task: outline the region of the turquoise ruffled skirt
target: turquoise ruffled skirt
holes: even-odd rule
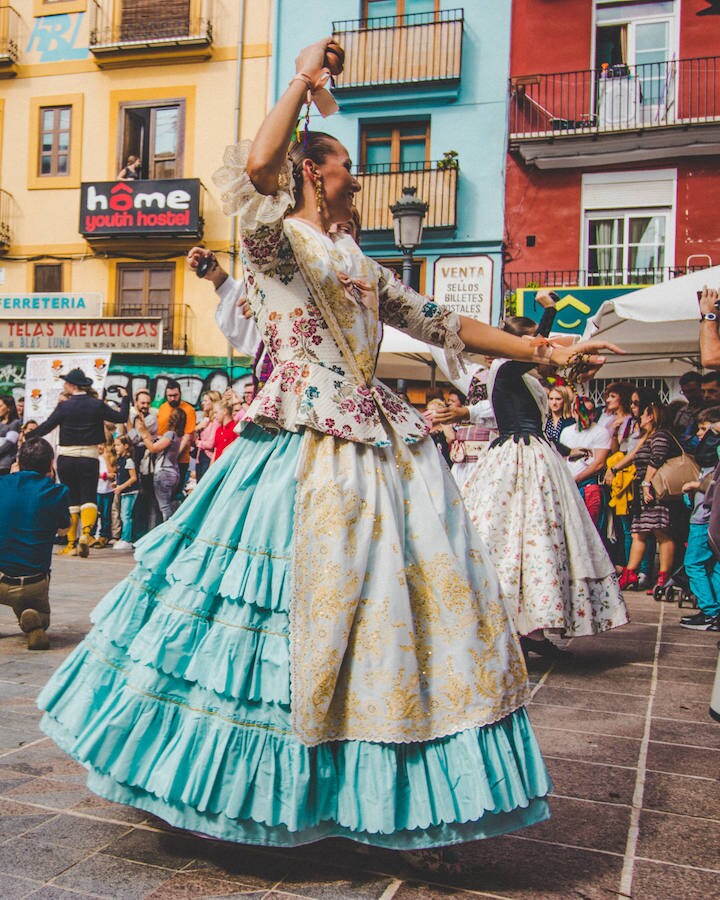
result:
[[[496,835],[547,819],[548,776],[524,708],[494,724],[426,742],[389,745],[364,741],[331,742],[308,748],[295,737],[290,729],[289,608],[295,471],[303,437],[288,433],[271,434],[251,425],[227,450],[178,512],[137,544],[135,570],[103,599],[91,616],[94,627],[45,686],[37,702],[45,711],[41,727],[57,744],[89,770],[88,787],[108,799],[141,808],[176,826],[236,842],[288,847],[336,835],[383,847],[409,849],[444,845]]]

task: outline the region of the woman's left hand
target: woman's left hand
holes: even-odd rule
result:
[[[643,500],[646,505],[649,505],[653,500],[653,495],[651,487],[647,486],[642,488],[643,492]]]
[[[584,381],[592,379],[600,368],[606,361],[606,357],[597,351],[606,350],[616,354],[624,354],[623,350],[617,346],[607,341],[597,340],[574,343],[570,346],[561,346],[551,342],[550,362],[557,368],[565,367],[577,354],[586,354],[588,358],[580,373],[580,380]]]

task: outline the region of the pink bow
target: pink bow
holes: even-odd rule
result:
[[[358,279],[354,279],[343,273],[338,273],[338,279],[342,285],[346,296],[349,300],[363,306],[368,309],[373,309],[375,306],[375,292],[372,286],[364,280]]]

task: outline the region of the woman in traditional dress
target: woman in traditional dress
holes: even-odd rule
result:
[[[574,358],[567,348],[537,347],[441,308],[406,288],[344,234],[329,234],[331,223],[348,220],[358,186],[345,148],[328,135],[310,134],[287,150],[305,96],[321,82],[329,38],[304,50],[297,59],[297,75],[263,124],[252,147],[229,148],[222,174],[225,208],[239,217],[247,298],[275,367],[240,426],[241,433],[174,516],[136,545],[137,568],[94,610],[94,629],[58,670],[40,696],[45,732],[89,769],[88,786],[111,800],[142,808],[179,827],[237,842],[290,846],[334,835],[392,848],[428,848],[499,834],[546,818],[549,781],[524,708],[528,687],[520,648],[500,599],[494,570],[420,416],[373,377],[379,318],[445,348],[453,359],[463,348],[564,365]]]
[[[489,549],[499,577],[501,595],[520,635],[524,651],[546,656],[558,656],[563,652],[544,635],[544,629],[572,637],[592,634],[627,623],[627,613],[612,564],[582,500],[565,461],[542,431],[547,415],[547,395],[538,379],[529,373],[534,364],[497,359],[491,365],[488,389],[500,434],[463,488],[463,495],[471,517]],[[554,316],[554,301],[549,293],[541,290],[535,300],[546,309],[536,333],[541,337],[549,334]],[[504,325],[518,334],[530,334],[537,328],[531,319],[510,320]]]

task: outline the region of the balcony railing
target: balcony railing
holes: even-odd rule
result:
[[[89,42],[90,50],[95,53],[152,48],[165,49],[172,47],[197,44],[206,45],[212,43],[212,0],[167,0],[160,4],[153,0],[93,0],[91,8],[90,38]]]
[[[5,190],[0,189],[0,252],[7,250],[10,244],[11,238],[11,221],[13,205],[13,196]]]
[[[0,3],[0,67],[6,67],[12,65],[18,61],[19,48],[20,18],[19,13],[11,6],[6,3]]]
[[[707,268],[708,264],[694,266],[690,265],[654,268],[637,268],[632,270],[597,272],[577,269],[512,272],[506,270],[503,275],[504,290],[510,292],[525,288],[530,289],[544,287],[589,287],[642,286],[654,284]]]
[[[393,224],[389,206],[401,198],[403,186],[415,186],[418,198],[428,203],[428,211],[424,222],[425,228],[455,228],[457,224],[457,167],[438,168],[438,162],[422,162],[408,165],[384,164],[361,166],[354,172],[363,189],[355,198],[361,218],[362,230],[366,232],[392,229]]]
[[[157,317],[161,319],[163,328],[162,351],[173,351],[187,355],[188,351],[188,330],[189,308],[186,304],[181,303],[163,304],[133,304],[123,303],[118,306],[115,315],[119,317]]]
[[[333,35],[345,50],[345,68],[337,80],[337,90],[378,85],[459,80],[461,71],[463,9],[452,9],[435,12],[337,22],[333,22]]]
[[[675,60],[632,66],[622,65],[589,70],[515,77],[511,79],[510,139],[554,136],[564,134],[582,135],[672,126],[686,127],[694,124],[720,122],[720,56],[694,59]]]

